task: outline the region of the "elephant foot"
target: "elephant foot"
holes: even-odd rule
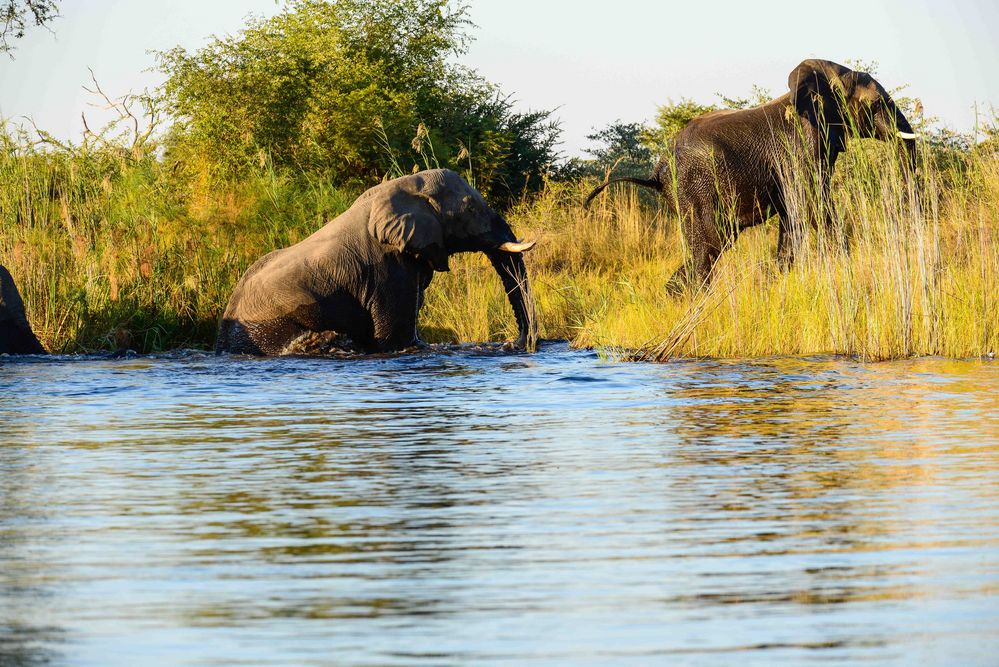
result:
[[[681,297],[687,290],[691,283],[689,277],[687,267],[681,266],[665,283],[663,288],[666,295],[675,298]]]
[[[686,288],[686,281],[682,280],[670,279],[664,285],[663,289],[666,295],[676,298],[682,296]]]
[[[398,352],[405,354],[410,354],[422,352],[429,350],[431,345],[418,338],[408,345],[399,349]]]
[[[363,353],[362,349],[358,346],[347,336],[334,331],[326,331],[316,332],[310,331],[302,334],[291,341],[283,348],[280,354],[284,356],[316,356],[349,357]]]
[[[505,351],[528,352],[533,352],[537,350],[538,341],[536,333],[529,336],[526,332],[520,335],[515,341],[508,341],[502,344],[502,349]]]

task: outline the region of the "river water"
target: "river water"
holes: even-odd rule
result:
[[[828,358],[624,364],[551,343],[534,355],[505,354],[495,349],[440,348],[424,354],[354,360],[221,358],[194,352],[135,358],[0,359],[0,665],[281,665],[686,664],[999,665],[999,363],[931,359],[870,365]]]

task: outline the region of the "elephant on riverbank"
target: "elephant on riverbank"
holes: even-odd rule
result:
[[[915,135],[910,124],[887,91],[872,76],[826,60],[808,59],[799,64],[788,76],[789,93],[752,109],[714,111],[693,119],[676,135],[671,152],[663,157],[650,179],[614,178],[597,187],[586,200],[587,205],[612,182],[630,182],[662,193],[681,220],[682,230],[693,258],[690,266],[681,268],[670,281],[670,287],[681,287],[691,276],[701,282],[707,280],[718,256],[742,229],[762,223],[773,214],[779,215],[778,260],[785,267],[793,262],[795,247],[794,221],[789,219],[786,193],[789,165],[802,165],[788,160],[797,156],[818,173],[820,195],[827,201],[833,167],[852,136],[897,141],[906,165],[914,170],[916,164]],[[827,212],[825,224],[831,223]]]
[[[326,332],[349,346],[368,352],[399,350],[418,343],[417,316],[435,271],[449,271],[449,256],[464,252],[484,252],[501,278],[518,324],[517,347],[533,349],[537,337],[536,320],[522,253],[532,249],[534,242],[518,242],[506,220],[487,205],[481,195],[452,170],[430,170],[385,182],[364,192],[349,209],[299,244],[271,252],[252,265],[239,280],[222,317],[215,351],[273,356],[295,348],[293,342]]]
[[[0,354],[47,354],[45,350],[32,330],[26,316],[23,301],[10,273],[4,266],[0,265]]]

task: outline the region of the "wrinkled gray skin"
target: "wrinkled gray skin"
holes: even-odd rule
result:
[[[692,265],[680,269],[670,281],[670,287],[679,288],[692,277],[699,282],[707,280],[718,256],[742,229],[762,223],[773,214],[779,215],[778,260],[785,267],[794,260],[793,221],[789,220],[780,173],[790,151],[800,151],[822,170],[821,186],[826,199],[833,168],[851,136],[899,142],[906,164],[915,169],[915,138],[911,126],[885,89],[872,76],[829,61],[812,59],[803,61],[788,76],[789,93],[752,109],[712,111],[693,120],[675,136],[673,152],[662,159],[651,179],[619,178],[603,183],[588,196],[587,204],[610,183],[623,181],[654,189],[663,194],[681,219],[683,233],[692,254]],[[827,213],[825,224],[832,223]]]
[[[385,182],[363,193],[349,209],[299,244],[269,253],[251,266],[237,284],[221,321],[216,351],[260,355],[278,355],[303,334],[336,332],[366,352],[399,350],[418,343],[417,316],[435,271],[449,271],[448,258],[457,252],[485,252],[502,280],[519,327],[518,347],[533,346],[536,337],[535,322],[522,253],[534,243],[518,243],[506,221],[486,204],[481,195],[452,170],[431,170]]]
[[[25,313],[23,301],[11,275],[7,269],[0,264],[0,354],[46,354],[45,350],[33,332],[27,319]]]

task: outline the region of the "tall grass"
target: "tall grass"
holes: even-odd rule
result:
[[[178,347],[211,347],[219,316],[241,272],[266,250],[294,243],[349,206],[354,196],[316,184],[303,184],[264,170],[253,178],[219,191],[194,183],[182,183],[172,178],[171,167],[151,158],[133,159],[127,155],[24,151],[10,145],[0,157],[0,261],[12,272],[23,296],[32,326],[48,349],[63,353],[128,347],[146,352]]]
[[[925,159],[916,183],[905,180],[886,147],[859,142],[838,169],[832,196],[833,229],[804,227],[796,263],[784,272],[775,263],[775,221],[744,232],[722,257],[708,286],[674,297],[663,288],[685,256],[677,221],[665,208],[644,206],[634,189],[609,190],[584,211],[581,203],[594,182],[550,183],[540,196],[515,206],[508,217],[520,235],[541,238],[527,258],[542,338],[567,338],[575,345],[607,348],[640,358],[662,360],[679,356],[751,357],[765,355],[847,354],[875,360],[927,354],[967,358],[999,350],[999,159],[994,152],[973,151],[941,168]],[[32,150],[7,137],[0,153],[0,262],[8,267],[19,284],[35,330],[50,350],[70,352],[129,347],[143,351],[212,345],[219,316],[241,271],[265,252],[300,240],[350,205],[357,194],[263,168],[241,182],[222,186],[177,176],[177,167],[157,159],[110,152]],[[452,272],[436,276],[421,315],[422,335],[431,342],[499,340],[516,337],[516,326],[500,282],[484,256],[468,255],[452,259]],[[814,195],[803,185],[791,208],[815,206]]]
[[[891,147],[875,142],[856,142],[837,167],[830,203],[821,202],[809,172],[787,174],[790,214],[801,222],[830,209],[832,226],[802,225],[796,263],[785,272],[776,265],[776,220],[742,233],[722,256],[708,285],[674,297],[663,286],[683,261],[684,251],[678,223],[665,208],[643,209],[635,190],[609,190],[586,212],[579,205],[593,183],[551,185],[541,197],[516,209],[511,219],[520,231],[542,237],[528,264],[538,303],[542,337],[569,338],[575,345],[617,349],[627,358],[663,361],[678,356],[754,357],[772,355],[840,354],[875,360],[924,355],[974,357],[999,350],[999,154],[975,150],[942,168],[925,153],[916,178],[906,178]],[[455,340],[481,339],[503,325],[501,302],[482,262],[470,257],[449,276],[437,280],[425,311],[431,321]]]

